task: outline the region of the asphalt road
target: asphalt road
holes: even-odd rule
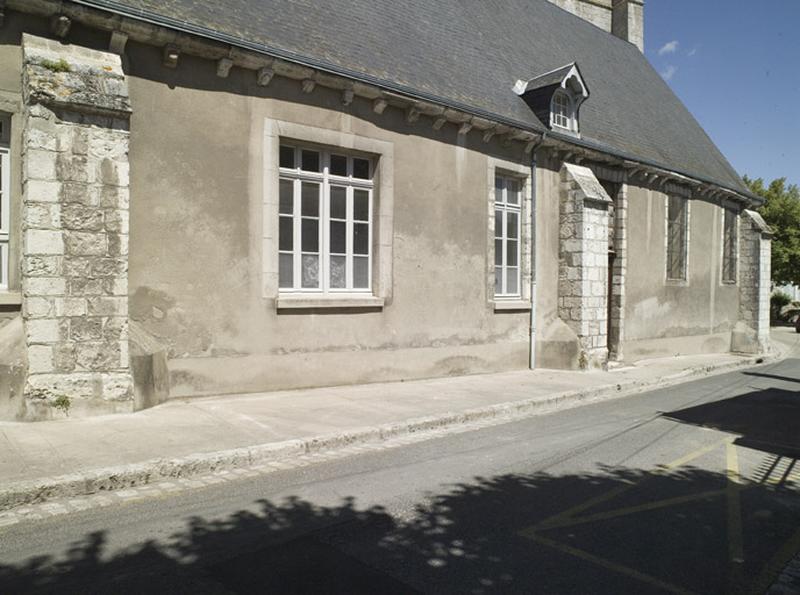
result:
[[[769,366],[710,378],[676,387],[420,443],[154,499],[19,524],[0,530],[0,593],[456,593],[763,593],[800,545],[800,358]]]

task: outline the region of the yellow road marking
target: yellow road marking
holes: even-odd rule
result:
[[[595,564],[601,567],[635,579],[678,595],[695,595],[692,591],[667,583],[649,575],[628,567],[609,561],[573,547],[541,536],[537,534],[531,534],[529,537],[533,540],[564,553],[569,554],[578,558]]]
[[[735,445],[731,441],[726,446],[727,504],[727,527],[729,570],[729,593],[739,593],[742,586],[742,566],[744,562],[744,549],[740,491],[744,489],[739,471],[738,456]]]
[[[606,520],[629,515],[641,512],[660,509],[697,500],[707,499],[727,494],[727,489],[718,489],[665,499],[603,512],[574,518],[567,518],[537,525],[534,530],[540,530],[564,527],[568,527],[602,520]]]
[[[689,453],[663,466],[666,469],[673,469],[684,465],[696,459],[705,454],[714,450],[725,443],[732,443],[733,438],[727,437],[723,439]]]
[[[577,514],[620,495],[631,489],[640,485],[651,478],[646,477],[637,482],[623,485],[581,503],[546,519],[535,525],[523,529],[520,533],[524,535],[534,532],[538,528],[542,528],[554,526],[564,526],[562,522],[573,517]],[[684,465],[714,450],[723,444],[733,441],[729,436],[723,439],[695,450],[661,466],[653,472],[655,475]]]

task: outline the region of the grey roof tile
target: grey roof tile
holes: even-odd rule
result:
[[[512,88],[517,79],[529,79],[575,61],[592,93],[581,109],[581,135],[585,140],[626,155],[747,193],[742,181],[698,123],[637,48],[543,0],[257,0],[77,0],[84,4],[113,9],[139,17],[148,16],[190,24],[197,32],[218,33],[291,56],[308,59],[339,72],[355,73],[393,88],[403,88],[482,111],[539,131],[543,126]]]

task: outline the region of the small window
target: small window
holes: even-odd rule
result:
[[[574,122],[574,117],[572,107],[572,101],[566,92],[560,91],[553,94],[551,114],[551,124],[556,127],[566,129],[571,131],[575,129]]]
[[[513,178],[497,175],[495,179],[494,228],[495,297],[519,299],[521,295],[520,266],[521,239],[520,235],[521,223],[521,184],[519,180]]]
[[[667,280],[685,281],[687,277],[688,227],[688,201],[684,198],[677,196],[669,196],[667,214]]]
[[[282,145],[280,150],[279,212],[279,289],[284,292],[337,293],[371,292],[373,186],[372,177],[372,161],[366,158],[315,149]]]
[[[724,212],[723,239],[722,279],[724,283],[735,284],[737,279],[737,265],[738,221],[737,213],[734,210],[726,208]]]
[[[9,246],[10,224],[10,155],[9,138],[10,122],[8,117],[0,117],[0,246],[0,290],[7,290],[9,285]]]

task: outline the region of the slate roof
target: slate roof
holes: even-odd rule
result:
[[[72,0],[77,3],[107,9],[195,33],[223,39],[345,75],[354,76],[383,87],[442,102],[538,132],[545,128],[522,99],[511,90],[518,79],[526,80],[576,61],[592,95],[581,108],[581,137],[587,144],[716,184],[750,196],[741,179],[693,117],[636,47],[543,0]]]

